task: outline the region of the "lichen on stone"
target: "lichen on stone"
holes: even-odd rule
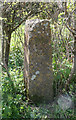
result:
[[[36,76],[37,75],[32,75],[32,76],[31,80],[35,80]]]
[[[35,73],[36,75],[40,73],[41,72],[37,71]]]

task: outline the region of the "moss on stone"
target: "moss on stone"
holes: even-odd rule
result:
[[[44,101],[44,97],[42,96],[32,95],[34,96],[30,96],[30,98],[35,104],[39,103],[43,103]]]

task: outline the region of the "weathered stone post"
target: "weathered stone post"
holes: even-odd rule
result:
[[[52,56],[51,39],[51,35],[50,24],[49,20],[43,20],[35,19],[33,20],[27,20],[25,26],[25,80],[26,86],[28,89],[29,97],[35,102],[43,102],[43,101],[47,103],[52,101],[53,97],[53,82],[52,65]]]

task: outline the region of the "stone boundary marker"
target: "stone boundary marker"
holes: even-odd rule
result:
[[[47,103],[52,101],[53,97],[53,82],[52,65],[52,53],[51,42],[51,38],[50,21],[48,20],[43,20],[36,19],[32,20],[27,20],[25,26],[25,48],[24,46],[25,54],[25,84],[28,90],[29,95],[30,99],[31,99],[35,102],[43,102]]]

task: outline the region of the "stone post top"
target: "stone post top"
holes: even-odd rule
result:
[[[50,22],[50,20],[46,19],[31,19],[33,20],[29,19],[25,21],[27,22],[24,24],[29,24],[29,25],[33,23],[36,23],[34,24],[39,23],[45,21]]]
[[[27,20],[26,19],[25,26],[25,32],[28,25],[28,27],[29,31],[33,31],[31,30],[36,26],[34,25],[39,24],[43,22],[49,22],[50,24],[50,20],[46,19],[41,19],[43,20],[39,19],[34,19],[30,20],[31,19]]]

